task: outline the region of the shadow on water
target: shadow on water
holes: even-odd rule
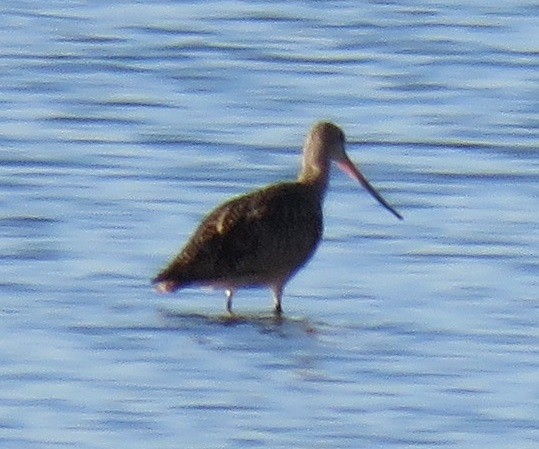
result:
[[[233,369],[234,364],[228,365],[233,354],[244,354],[250,360],[270,368],[287,369],[292,366],[303,372],[310,372],[321,350],[318,325],[305,318],[277,318],[270,314],[245,314],[230,316],[223,314],[206,314],[192,311],[184,312],[167,309],[158,309],[157,318],[153,323],[128,323],[105,325],[88,324],[70,327],[66,329],[86,346],[99,353],[112,351],[120,360],[136,358],[161,364],[173,370],[182,369],[200,356],[201,367],[210,370],[216,360],[221,360],[223,364]],[[186,365],[186,358],[192,361]]]
[[[130,341],[142,338],[143,335],[155,335],[163,333],[171,333],[186,337],[191,337],[200,342],[216,339],[231,344],[253,346],[256,341],[263,343],[254,336],[273,336],[283,340],[300,342],[308,340],[320,334],[322,325],[318,323],[314,323],[307,318],[300,318],[278,317],[271,314],[243,314],[239,315],[217,314],[208,314],[193,312],[182,312],[163,308],[158,310],[158,321],[152,324],[86,325],[69,326],[68,331],[91,336],[119,338],[129,337]]]
[[[214,329],[226,327],[243,328],[253,328],[264,334],[275,334],[282,337],[290,337],[310,335],[315,335],[319,332],[315,323],[306,318],[291,318],[284,316],[277,316],[273,314],[224,314],[216,315],[188,312],[188,313],[164,309],[160,309],[159,313],[163,323],[167,329],[187,330],[195,330],[204,328],[208,329]]]

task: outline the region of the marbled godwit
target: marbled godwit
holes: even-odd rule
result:
[[[304,144],[302,168],[297,181],[276,184],[233,199],[218,207],[206,216],[184,248],[153,280],[159,292],[171,292],[190,285],[218,287],[226,290],[228,312],[232,313],[232,299],[236,290],[243,287],[266,286],[272,290],[276,314],[282,314],[281,302],[284,285],[312,256],[321,239],[323,227],[322,203],[328,183],[330,162],[334,161],[340,168],[359,183],[383,206],[401,220],[401,215],[387,203],[349,159],[345,152],[345,139],[342,130],[332,123],[320,122],[311,129]]]

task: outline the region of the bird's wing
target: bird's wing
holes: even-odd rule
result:
[[[205,217],[182,251],[156,279],[164,279],[171,276],[180,277],[185,277],[184,282],[200,282],[207,280],[224,278],[232,273],[238,276],[250,276],[255,268],[251,261],[255,254],[259,254],[260,248],[263,244],[260,240],[260,236],[272,221],[270,212],[276,208],[272,205],[273,194],[261,201],[260,195],[264,193],[259,191],[233,199],[218,207]],[[272,232],[269,228],[265,232]]]
[[[220,206],[206,216],[184,248],[168,267],[158,275],[157,280],[171,279],[181,283],[202,283],[226,278],[255,280],[290,273],[303,264],[314,250],[321,234],[321,216],[307,217],[303,215],[313,210],[318,214],[318,208],[297,207],[306,198],[298,190],[297,184],[280,184],[233,199]]]

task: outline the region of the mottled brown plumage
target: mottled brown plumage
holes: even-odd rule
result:
[[[237,288],[255,286],[268,286],[273,292],[276,313],[282,313],[281,298],[284,285],[311,257],[321,240],[323,227],[322,204],[328,181],[330,161],[334,161],[346,172],[361,183],[380,203],[400,219],[402,218],[380,195],[351,163],[344,150],[344,134],[336,125],[326,122],[320,122],[313,127],[305,142],[302,169],[297,181],[273,185],[233,199],[218,207],[206,216],[184,248],[153,281],[160,292],[171,292],[190,285],[202,285],[223,288],[227,290],[227,311],[232,312],[232,296]]]

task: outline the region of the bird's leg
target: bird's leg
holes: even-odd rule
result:
[[[226,291],[226,295],[227,299],[226,306],[227,311],[231,314],[233,314],[232,307],[232,301],[234,293],[235,292],[231,289],[227,289]]]
[[[270,287],[272,291],[273,295],[274,303],[274,312],[276,316],[280,317],[282,314],[282,308],[281,301],[282,303],[283,285],[281,284],[277,284]]]

